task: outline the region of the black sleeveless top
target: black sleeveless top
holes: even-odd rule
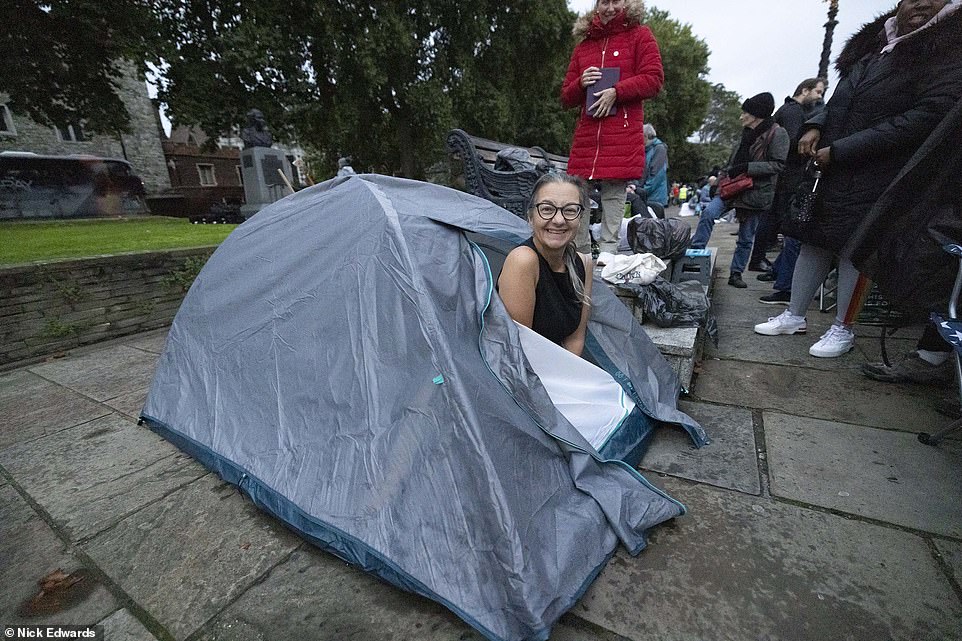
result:
[[[522,245],[532,248],[539,257],[539,277],[535,294],[536,298],[532,325],[532,329],[539,334],[560,345],[564,339],[574,333],[580,323],[582,311],[582,303],[578,299],[567,271],[560,273],[552,271],[548,263],[538,252],[533,243],[533,239],[529,238]],[[580,256],[576,262],[576,271],[583,284],[586,278],[584,263]]]

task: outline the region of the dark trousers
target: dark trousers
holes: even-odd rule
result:
[[[757,265],[766,258],[767,248],[776,243],[779,230],[782,221],[787,212],[792,193],[788,191],[777,191],[771,208],[763,214],[759,222],[749,263],[751,265]]]
[[[951,352],[953,348],[950,344],[945,341],[941,336],[933,323],[929,322],[925,327],[923,332],[917,344],[917,349],[922,350],[936,352]]]

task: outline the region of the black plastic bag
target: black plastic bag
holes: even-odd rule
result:
[[[628,222],[628,242],[634,253],[651,253],[664,260],[670,260],[683,256],[690,245],[691,239],[691,228],[686,222],[676,219],[656,219],[641,217]]]
[[[660,327],[704,327],[713,344],[717,345],[717,323],[711,308],[710,302],[701,284],[696,281],[684,281],[676,285],[658,276],[651,284],[637,287],[636,293],[637,301],[642,305],[645,321],[650,320]]]

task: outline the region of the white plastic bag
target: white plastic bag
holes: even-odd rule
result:
[[[667,267],[666,263],[652,253],[625,255],[616,255],[606,253],[599,257],[599,262],[604,262],[605,266],[602,271],[602,278],[608,282],[615,284],[623,284],[628,283],[642,285],[649,285]]]

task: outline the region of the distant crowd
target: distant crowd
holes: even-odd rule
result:
[[[664,216],[664,207],[686,205],[699,217],[691,247],[706,247],[716,221],[727,215],[738,222],[736,249],[729,268],[728,286],[745,289],[744,273],[757,271],[759,280],[773,282],[773,292],[760,298],[763,303],[787,306],[784,312],[754,326],[755,332],[768,337],[807,332],[806,314],[814,296],[832,270],[837,270],[837,313],[833,325],[808,350],[813,357],[830,358],[846,355],[855,344],[854,324],[874,280],[895,304],[925,312],[946,307],[954,261],[942,255],[941,244],[962,241],[958,193],[960,145],[942,145],[944,135],[958,135],[962,94],[962,3],[958,0],[904,0],[851,37],[835,64],[841,80],[826,103],[827,79],[805,78],[777,109],[773,95],[765,90],[742,102],[742,133],[726,164],[695,182],[669,182],[669,151],[651,123],[644,123],[643,103],[663,90],[664,76],[658,44],[644,21],[644,6],[639,0],[597,0],[594,11],[578,19],[573,30],[577,40],[561,89],[562,105],[580,110],[569,155],[568,173],[577,179],[536,188],[528,216],[532,229],[532,242],[516,250],[525,259],[506,263],[500,290],[513,317],[580,354],[588,314],[593,240],[600,252],[617,253],[625,209]],[[924,382],[949,380],[951,347],[929,324],[914,351],[895,364],[869,363],[862,370],[878,380]],[[589,234],[589,189],[579,181],[591,182],[602,211],[596,239]],[[928,171],[906,174],[905,169],[920,163],[933,168],[954,167],[955,174]],[[556,317],[563,307],[567,320],[559,336]],[[910,191],[914,198],[887,198],[893,192]]]

